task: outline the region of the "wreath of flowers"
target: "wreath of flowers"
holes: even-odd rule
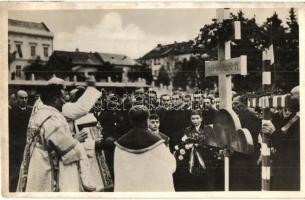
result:
[[[202,155],[201,155],[200,151],[197,150],[197,147],[204,141],[205,137],[204,135],[200,135],[197,133],[195,133],[189,136],[185,135],[184,135],[181,140],[181,144],[175,146],[174,156],[179,160],[177,161],[182,161],[187,154],[190,154],[189,163],[189,172],[192,174],[197,172],[194,172],[195,158],[197,158],[200,167],[205,171],[207,167]],[[222,150],[221,149],[218,153],[217,151],[216,157],[218,160],[222,160],[223,156]]]

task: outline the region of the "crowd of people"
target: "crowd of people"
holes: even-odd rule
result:
[[[182,91],[175,91],[171,94],[164,94],[159,97],[156,91],[140,89],[131,94],[119,95],[104,90],[100,91],[96,89],[94,81],[87,81],[87,87],[79,86],[69,92],[64,86],[64,81],[58,78],[51,78],[36,97],[34,107],[27,106],[28,96],[27,91],[19,90],[16,94],[16,100],[9,107],[9,184],[10,192],[73,191],[224,191],[224,171],[223,150],[216,145],[210,146],[205,142],[213,130],[213,120],[219,109],[219,99],[214,92],[203,91],[199,90],[191,94],[187,94]],[[247,128],[250,132],[253,140],[254,152],[250,155],[231,151],[230,162],[230,182],[229,187],[231,191],[261,191],[260,140],[261,134],[267,134],[271,137],[273,154],[272,165],[272,190],[300,190],[299,92],[297,87],[291,91],[291,98],[287,107],[272,109],[272,122],[263,124],[259,111],[247,107],[247,99],[235,93],[232,106],[239,118],[242,128]]]

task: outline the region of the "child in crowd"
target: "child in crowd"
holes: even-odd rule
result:
[[[148,127],[154,135],[156,135],[160,137],[164,140],[165,140],[167,146],[169,145],[169,141],[171,139],[163,133],[159,131],[160,121],[159,116],[156,114],[151,114],[148,119]]]
[[[184,135],[181,139],[181,145],[178,145],[175,147],[176,151],[175,155],[176,155],[178,164],[175,176],[173,177],[176,179],[175,184],[176,190],[191,191],[212,191],[223,190],[223,186],[219,185],[219,183],[223,183],[223,180],[218,180],[222,178],[221,177],[220,172],[223,171],[221,158],[219,156],[218,149],[214,147],[210,146],[215,139],[213,131],[211,127],[207,125],[203,125],[203,120],[202,115],[200,110],[193,110],[190,117],[191,125],[185,129]]]

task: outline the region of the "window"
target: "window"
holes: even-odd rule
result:
[[[22,66],[18,65],[16,67],[16,76],[21,77],[21,67]]]
[[[47,57],[48,57],[48,47],[43,47],[44,51],[44,56]]]
[[[23,56],[21,46],[21,44],[16,44],[16,49],[19,57],[22,58]]]
[[[11,46],[12,45],[8,44],[8,51],[10,54],[11,50]]]
[[[31,55],[32,57],[36,55],[36,47],[35,46],[31,46]]]

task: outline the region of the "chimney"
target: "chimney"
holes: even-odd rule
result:
[[[79,50],[80,49],[76,48],[75,52],[79,52]]]

